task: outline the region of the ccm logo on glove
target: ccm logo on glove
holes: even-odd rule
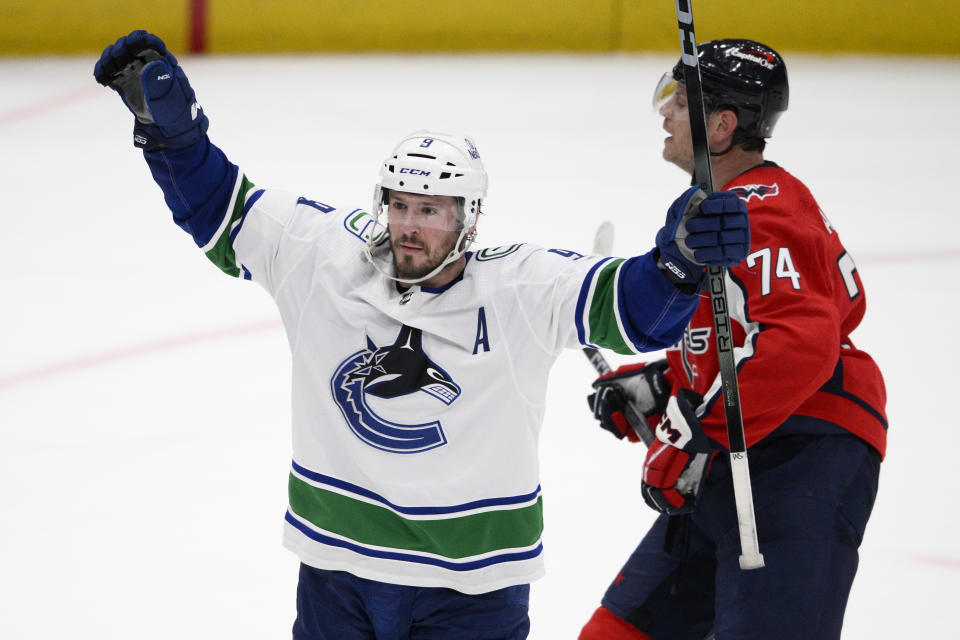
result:
[[[688,513],[693,510],[709,468],[709,463],[715,453],[696,416],[695,409],[704,399],[690,389],[681,389],[677,396],[670,397],[662,420],[655,431],[656,440],[651,443],[644,464],[642,484],[642,494],[647,504],[656,510],[669,515]]]

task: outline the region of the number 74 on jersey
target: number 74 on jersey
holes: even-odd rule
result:
[[[790,280],[793,290],[801,290],[801,276],[795,267],[788,247],[776,247],[776,253],[775,266],[773,255],[774,249],[770,247],[765,247],[748,255],[745,260],[747,268],[755,268],[759,263],[761,270],[761,296],[770,294],[772,277]],[[860,291],[853,274],[856,272],[856,266],[851,256],[845,250],[837,260],[837,267],[844,282],[849,297],[852,301],[859,295]]]

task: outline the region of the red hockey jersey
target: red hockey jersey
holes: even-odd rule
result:
[[[865,312],[865,294],[854,262],[806,186],[782,168],[767,162],[740,175],[723,188],[737,192],[747,204],[750,217],[751,247],[747,259],[728,271],[727,291],[747,446],[766,437],[793,416],[816,418],[806,424],[824,425],[826,433],[838,426],[862,438],[884,455],[886,443],[885,389],[880,370],[868,354],[856,348],[848,336],[859,324]],[[684,340],[667,351],[668,376],[675,394],[679,387],[691,388],[706,398],[699,412],[706,435],[727,447],[727,442],[711,306],[707,293],[687,328]]]

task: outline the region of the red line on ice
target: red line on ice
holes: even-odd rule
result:
[[[264,321],[258,323],[181,336],[139,345],[135,345],[8,375],[0,378],[0,391],[13,386],[30,381],[57,376],[140,356],[145,354],[178,348],[209,341],[239,336],[259,331],[274,329],[280,326],[279,321]],[[953,260],[960,259],[960,250],[943,249],[926,252],[884,253],[865,253],[859,260],[864,263],[892,263],[904,261]],[[917,561],[960,569],[960,560],[947,558],[943,559],[917,559]],[[0,125],[4,121],[0,114]]]
[[[954,249],[932,249],[928,251],[912,249],[907,251],[899,252],[890,251],[884,252],[868,252],[858,253],[853,256],[857,264],[864,263],[876,264],[874,263],[888,264],[904,262],[923,262],[943,260],[947,261],[960,259],[960,250]]]
[[[36,101],[0,113],[0,127],[32,118],[57,109],[66,106],[91,98],[103,88],[94,81],[91,73],[90,80],[90,86],[85,86],[81,88],[76,88],[46,97],[41,100]]]
[[[915,555],[910,558],[915,562],[921,564],[933,566],[941,568],[956,570],[960,570],[960,558],[947,556],[925,556]]]
[[[212,341],[241,336],[266,330],[273,330],[280,327],[279,321],[271,320],[251,324],[190,334],[121,348],[16,373],[0,378],[0,391],[24,383],[76,372],[91,368],[134,358],[152,353],[161,352]]]

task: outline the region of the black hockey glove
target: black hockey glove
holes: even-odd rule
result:
[[[647,364],[643,363],[622,366],[596,379],[592,385],[595,391],[588,396],[588,404],[601,427],[620,439],[625,437],[633,443],[641,440],[640,434],[645,430],[650,430],[657,425],[666,406],[671,390],[664,374],[668,367],[666,359]],[[633,405],[634,411],[627,411],[628,403]],[[645,419],[647,424],[640,423]]]
[[[94,76],[99,83],[117,91],[130,111],[135,115],[134,145],[148,151],[187,147],[202,138],[208,127],[208,119],[195,99],[195,95],[182,69],[159,37],[142,30],[137,30],[121,38],[104,50],[94,69]]]
[[[749,222],[746,205],[735,193],[728,191],[717,191],[707,195],[697,187],[691,187],[675,200],[669,209],[665,224],[656,235],[656,244],[659,250],[658,267],[678,286],[692,292],[698,287],[705,270],[704,265],[729,267],[737,264],[747,256],[750,244]]]
[[[678,394],[669,399],[663,419],[655,431],[656,437],[648,448],[643,470],[642,493],[644,500],[651,508],[669,515],[688,513],[693,510],[716,451],[704,433],[695,413],[695,407],[702,403],[703,398],[689,389],[681,389]]]

